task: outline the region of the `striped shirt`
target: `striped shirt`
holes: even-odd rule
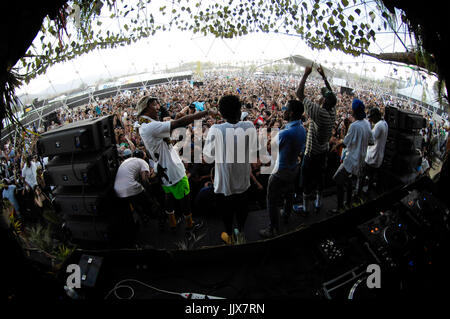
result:
[[[332,130],[335,124],[336,114],[336,110],[334,107],[329,111],[317,104],[306,98],[305,98],[303,102],[306,114],[311,120],[308,128],[305,154],[314,155],[323,153],[328,151],[329,143],[332,134]]]

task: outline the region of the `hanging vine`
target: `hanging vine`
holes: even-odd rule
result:
[[[65,62],[97,49],[112,48],[128,45],[166,30],[176,30],[205,35],[213,35],[219,38],[233,38],[257,32],[266,33],[270,32],[292,34],[301,37],[311,49],[336,49],[355,56],[362,54],[370,54],[369,48],[376,40],[376,32],[384,30],[392,31],[401,40],[395,32],[399,22],[393,8],[386,9],[382,0],[336,0],[224,0],[220,1],[184,0],[161,1],[141,0],[132,1],[124,0],[70,0],[44,19],[39,33],[26,53],[10,71],[12,75],[2,96],[3,105],[9,106],[12,101],[14,87],[20,85],[20,79],[27,83],[34,78],[46,72],[49,67],[58,63]],[[418,37],[417,47],[412,53],[417,54],[416,64],[423,63],[428,70],[435,71],[433,57],[424,50]],[[410,27],[411,32],[421,34],[416,25],[415,29]],[[408,55],[412,51],[404,45]],[[118,22],[111,25],[111,21]],[[406,64],[412,60],[405,60]]]

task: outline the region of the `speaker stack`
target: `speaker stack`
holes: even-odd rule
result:
[[[86,241],[95,242],[111,242],[117,230],[117,201],[113,188],[114,180],[119,164],[113,125],[113,116],[105,116],[97,118],[80,121],[69,124],[42,134],[37,143],[38,154],[43,157],[50,157],[47,168],[51,185],[57,186],[53,193],[55,197],[55,209],[62,214],[74,242]]]
[[[388,135],[386,145],[383,165],[385,169],[389,170],[392,174],[402,180],[407,180],[408,176],[412,176],[420,164],[421,166],[422,157],[417,150],[421,150],[423,138],[419,131],[426,126],[426,120],[420,115],[412,112],[399,109],[396,107],[385,107],[385,119],[388,125]]]

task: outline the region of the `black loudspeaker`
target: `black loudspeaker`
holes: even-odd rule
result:
[[[51,156],[85,152],[93,152],[98,151],[115,144],[115,136],[113,126],[113,115],[79,121],[65,125],[59,128],[51,130],[41,135],[37,143],[37,151],[40,156]]]
[[[389,128],[403,130],[408,130],[421,129],[426,127],[426,119],[422,115],[409,111],[398,109],[400,108],[390,106],[385,108],[385,119],[388,124]]]
[[[87,187],[57,187],[54,193],[56,209],[65,216],[93,216],[112,215],[117,207],[114,203],[116,202],[114,191],[111,187],[106,189]]]
[[[102,151],[94,153],[84,153],[80,154],[75,157],[70,155],[58,156],[53,159],[48,163],[47,168],[52,185],[67,186],[80,186],[84,185],[95,186],[102,186],[107,184],[115,177],[119,164],[117,150],[115,146],[111,146],[106,151]]]
[[[342,94],[353,95],[354,93],[353,94],[353,89],[348,87],[341,87],[340,89],[340,93]]]
[[[397,130],[389,128],[388,133],[386,144],[386,149],[391,149],[394,153],[405,154],[410,154],[416,151],[416,149],[421,149],[422,147],[423,137],[419,134],[413,131],[407,132]]]
[[[71,217],[70,219],[66,219],[66,224],[70,232],[71,237],[73,241],[77,242],[81,241],[98,242],[102,242],[106,243],[111,242],[114,238],[117,231],[113,222],[111,222],[110,218],[101,218],[87,217],[81,218]]]

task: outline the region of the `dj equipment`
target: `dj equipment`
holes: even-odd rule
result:
[[[69,155],[56,157],[48,163],[47,168],[52,185],[71,186],[79,186],[83,185],[98,186],[102,186],[110,182],[118,168],[118,157],[116,148],[113,146],[104,151],[97,152],[92,154],[88,153],[84,153],[80,154],[75,157]]]
[[[56,129],[51,130],[41,135],[37,143],[37,147],[38,155],[45,157],[66,154],[77,154],[83,152],[93,152],[98,151],[115,144],[115,136],[113,126],[113,115],[97,118],[84,120],[71,123]]]
[[[408,210],[408,216],[417,227],[421,227],[421,230],[436,241],[440,241],[441,240],[450,234],[450,212],[448,207],[441,201],[427,191],[422,191],[414,190],[401,200],[401,202]]]
[[[366,286],[366,280],[368,275],[366,271],[366,265],[359,265],[322,284],[318,292],[321,295],[328,299],[359,299],[359,291],[357,296],[355,293],[357,288],[361,287]],[[373,291],[369,291],[369,298],[371,299],[375,291],[371,290]],[[365,300],[367,298],[361,297]]]
[[[387,106],[385,109],[385,119],[389,127],[395,129],[407,130],[420,129],[426,127],[426,121],[422,115],[409,111],[399,109],[398,107]]]
[[[103,261],[103,257],[94,256],[90,255],[82,255],[79,263],[81,275],[81,285],[87,287],[94,287]]]
[[[319,250],[322,254],[327,262],[335,262],[340,260],[344,257],[344,253],[342,249],[338,246],[334,240],[330,239],[326,239],[326,240],[321,242],[318,246]]]
[[[379,263],[392,268],[397,267],[399,263],[397,256],[406,250],[411,236],[407,233],[407,226],[404,220],[402,219],[396,214],[390,211],[382,213],[377,217],[358,226],[359,229],[368,241],[367,247],[377,261]]]

